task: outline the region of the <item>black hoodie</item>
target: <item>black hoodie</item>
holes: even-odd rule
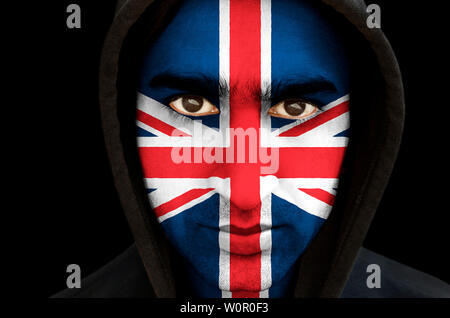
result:
[[[340,183],[340,192],[330,217],[298,261],[296,280],[292,287],[292,297],[450,297],[450,287],[437,279],[380,256],[361,247],[366,234],[389,179],[400,144],[404,119],[404,103],[402,82],[398,65],[389,43],[380,28],[368,28],[366,6],[362,0],[322,0],[324,4],[337,11],[351,28],[353,42],[358,48],[352,62],[355,70],[359,70],[357,83],[352,83],[352,136],[347,152]],[[54,296],[59,297],[174,297],[189,294],[182,278],[176,275],[177,257],[150,209],[142,181],[140,165],[135,143],[134,110],[125,107],[135,96],[134,84],[125,79],[136,78],[136,53],[142,45],[158,35],[176,11],[179,0],[154,1],[150,0],[118,0],[115,17],[104,44],[100,70],[100,101],[103,127],[107,149],[117,189],[136,243],[110,263],[84,280],[80,289],[66,290]],[[382,269],[381,288],[368,288],[366,282],[368,276],[367,269],[368,264],[378,264]]]

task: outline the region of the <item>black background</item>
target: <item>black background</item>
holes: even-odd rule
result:
[[[12,266],[16,268],[16,284],[29,295],[47,297],[65,287],[67,265],[73,263],[80,264],[84,277],[109,261],[131,244],[133,240],[116,194],[103,142],[97,96],[98,67],[102,43],[112,19],[115,5],[114,1],[85,1],[47,1],[15,11],[19,14],[25,10],[35,19],[24,35],[13,37],[25,62],[18,75],[16,101],[20,128],[8,132],[21,138],[17,150],[25,151],[26,155],[20,155],[20,173],[15,171],[13,189],[21,194],[13,197],[14,203],[13,215],[18,216],[18,225],[14,226]],[[365,242],[365,246],[379,253],[450,282],[448,238],[450,219],[447,203],[448,189],[447,172],[448,156],[445,151],[448,146],[448,76],[439,77],[446,74],[448,50],[444,45],[447,40],[444,10],[426,5],[413,5],[411,1],[377,1],[382,10],[382,28],[391,42],[400,64],[404,80],[407,107],[405,133],[401,150],[392,178]],[[66,29],[66,5],[76,2],[82,7],[82,29]]]

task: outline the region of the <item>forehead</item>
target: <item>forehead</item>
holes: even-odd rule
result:
[[[313,6],[309,1],[295,0],[259,0],[263,2],[270,2],[271,12],[271,57],[272,81],[291,81],[304,82],[318,77],[327,79],[337,87],[337,95],[348,93],[348,70],[345,50],[339,34],[334,31],[334,27],[326,18],[323,11]],[[159,73],[166,72],[184,74],[203,74],[206,78],[219,79],[220,15],[220,0],[188,0],[183,2],[177,14],[164,31],[148,50],[144,59],[141,76],[141,82],[143,86],[147,85],[152,78]],[[249,8],[256,0],[240,0],[249,2]]]

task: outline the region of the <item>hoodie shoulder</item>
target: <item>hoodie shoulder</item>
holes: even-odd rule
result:
[[[414,269],[366,249],[361,248],[352,271],[341,296],[343,298],[450,298],[450,285],[432,276]],[[134,244],[128,249],[102,268],[82,280],[81,289],[66,289],[52,296],[52,298],[121,298],[156,297],[149,282],[143,265],[135,245]],[[367,273],[367,266],[374,263],[380,267],[380,288],[368,288],[366,284],[367,278],[372,273]]]
[[[143,265],[135,244],[133,244],[124,252],[100,269],[85,278],[81,282],[81,288],[77,289],[65,289],[50,297],[52,298],[128,298],[151,297],[155,297],[154,293],[149,282]]]
[[[341,295],[342,298],[450,298],[450,285],[430,275],[414,269],[366,249],[362,247],[355,262],[353,269]],[[373,271],[367,272],[367,267],[371,264],[375,264],[379,266],[380,270],[380,284],[379,288],[368,288],[366,283],[367,279]]]

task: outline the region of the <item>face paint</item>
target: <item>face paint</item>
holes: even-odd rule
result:
[[[200,297],[280,297],[284,295],[296,261],[319,230],[331,211],[338,184],[338,178],[348,139],[349,120],[348,101],[348,74],[345,54],[338,37],[319,11],[302,1],[262,0],[190,0],[184,2],[176,16],[148,51],[143,63],[137,102],[138,147],[149,200],[155,214],[172,244],[185,259],[192,290]]]

